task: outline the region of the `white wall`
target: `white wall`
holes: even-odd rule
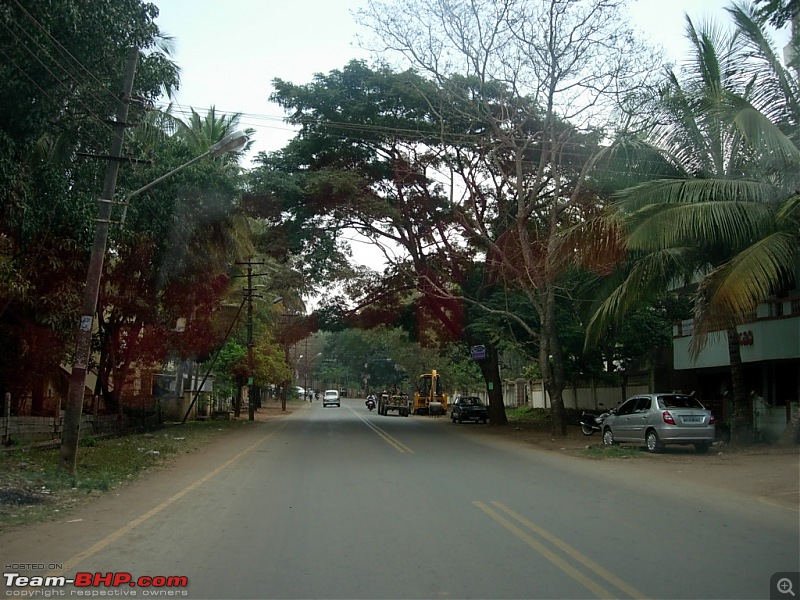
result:
[[[628,385],[623,398],[623,392],[621,387],[604,386],[568,388],[564,389],[563,398],[565,407],[569,409],[587,410],[594,411],[619,405],[624,399],[640,393],[649,393],[649,387],[645,385]],[[551,408],[550,396],[544,391],[542,381],[528,381],[524,383],[524,391],[519,392],[520,388],[516,381],[508,381],[503,383],[503,396],[505,406],[509,408],[528,404],[533,408]],[[477,395],[487,402],[488,396],[485,390],[477,393],[471,392],[463,395]]]

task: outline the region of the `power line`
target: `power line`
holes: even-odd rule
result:
[[[110,101],[116,101],[116,94],[95,76],[93,72],[89,69],[79,60],[75,57],[54,37],[50,33],[36,18],[32,16],[28,10],[24,8],[18,0],[12,0],[16,5],[35,26],[42,32],[47,39],[50,39],[63,56],[65,56],[81,69],[85,75],[96,82],[101,88],[105,89]],[[32,41],[41,48],[41,46],[28,34]],[[68,73],[67,69],[62,66],[63,70]],[[27,35],[27,30],[23,30]],[[53,59],[57,64],[57,60]],[[73,77],[76,82],[78,81]]]
[[[52,77],[54,84],[64,87],[65,83],[51,67],[42,60],[39,53],[33,51],[19,35],[11,29],[5,21],[0,21],[0,23],[28,54]],[[61,70],[67,79],[80,86],[81,82],[65,67],[56,60],[35,40],[23,29],[23,30],[44,55],[52,61],[54,68]],[[111,133],[113,133],[113,127],[102,118],[91,108],[84,103],[80,96],[72,95],[75,100],[90,117]],[[57,106],[60,99],[54,97],[51,92],[44,91],[39,84],[35,83],[36,87]],[[13,65],[29,79],[34,82],[34,78],[29,75],[25,69],[16,62],[12,60]],[[92,92],[87,90],[91,98]]]
[[[214,108],[218,114],[234,114],[242,117],[269,122],[281,121],[286,123],[285,127],[261,125],[257,123],[242,121],[242,123],[255,125],[261,127],[268,127],[284,131],[298,131],[302,125],[310,125],[322,129],[328,129],[327,134],[343,141],[364,142],[375,142],[374,137],[365,134],[407,136],[420,138],[421,143],[477,143],[487,140],[486,135],[443,131],[429,132],[415,129],[347,122],[324,119],[314,120],[307,117],[301,125],[287,123],[287,118],[268,114],[228,112]],[[581,142],[570,143],[559,143],[562,149],[557,152],[560,156],[577,160],[585,158],[587,154],[576,151],[564,150],[565,145],[580,149]],[[643,166],[664,166],[668,162],[655,159],[638,157],[635,162]],[[603,166],[601,172],[612,175],[631,175],[628,171],[611,169]],[[190,106],[176,111],[189,115],[191,111],[200,112],[205,109]],[[685,178],[678,176],[665,175],[661,178],[680,180]],[[522,164],[533,165],[539,162],[522,159]],[[530,141],[526,138],[519,138],[516,142],[521,143]]]

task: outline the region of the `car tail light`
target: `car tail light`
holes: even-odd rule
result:
[[[675,421],[673,417],[669,411],[663,411],[662,414],[663,421],[667,424],[676,425]]]
[[[712,413],[710,416],[709,414],[709,423],[710,425],[714,425],[715,423],[715,418]]]

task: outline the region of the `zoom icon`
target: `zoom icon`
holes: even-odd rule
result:
[[[770,600],[789,600],[798,598],[800,583],[800,572],[779,572],[772,575],[770,581]]]

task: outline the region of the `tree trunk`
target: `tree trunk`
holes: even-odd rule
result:
[[[539,361],[543,379],[543,384],[551,400],[552,428],[552,435],[562,437],[566,436],[566,417],[563,399],[563,391],[566,385],[561,345],[556,328],[555,305],[555,296],[551,287],[547,294],[540,335],[540,344]]]
[[[728,347],[731,370],[732,388],[734,407],[731,431],[731,442],[735,444],[748,444],[753,442],[753,411],[750,398],[745,387],[744,372],[740,349],[739,334],[735,327],[727,329]]]
[[[493,345],[489,344],[485,345],[486,351],[486,359],[477,361],[485,380],[489,403],[490,424],[493,426],[502,425],[506,425],[508,422],[504,404],[502,381],[500,376],[498,355],[497,348]]]

